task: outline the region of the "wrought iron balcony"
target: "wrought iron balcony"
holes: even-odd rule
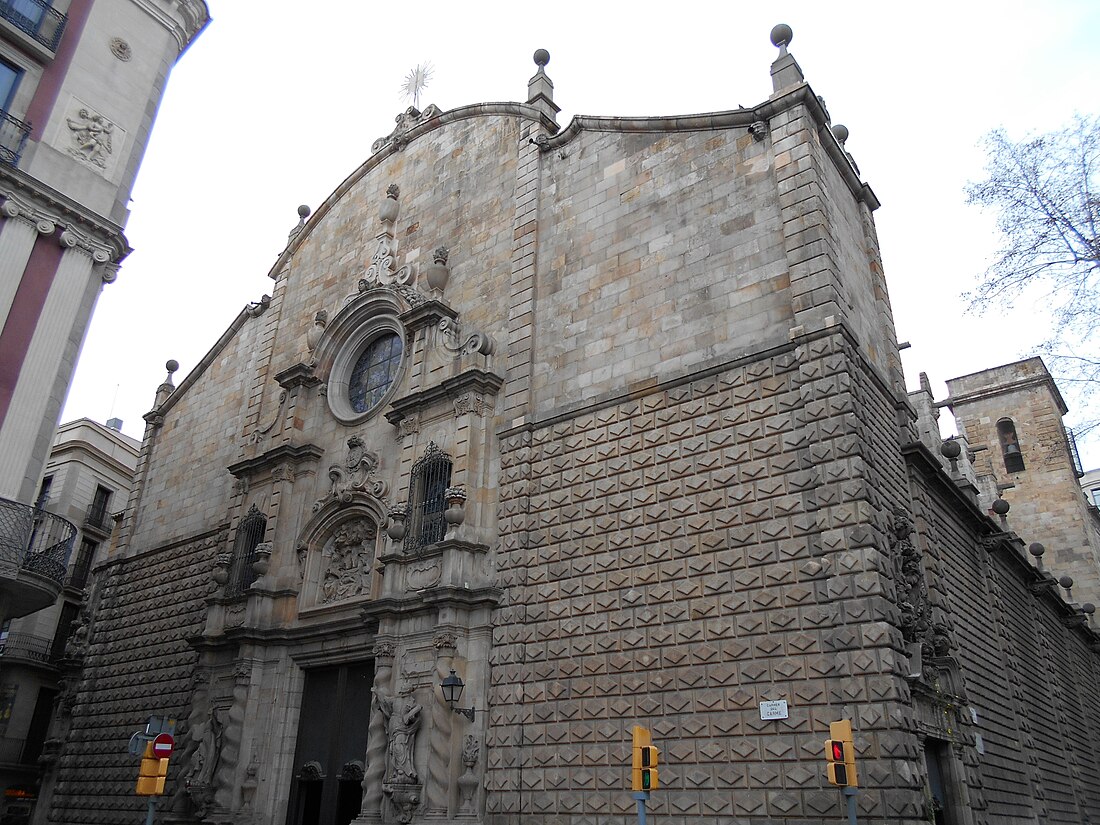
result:
[[[10,633],[0,640],[0,656],[8,660],[18,658],[42,664],[54,664],[60,657],[61,651],[53,651],[53,639],[32,634],[22,633]]]
[[[110,533],[113,527],[112,515],[108,510],[105,504],[101,506],[93,503],[87,512],[85,520],[85,526],[90,527],[102,533]]]
[[[0,0],[0,16],[52,52],[56,52],[67,22],[67,16],[56,10],[45,0]]]
[[[16,165],[22,153],[31,130],[30,124],[21,121],[0,110],[0,162]]]
[[[54,601],[64,581],[68,562],[77,528],[66,519],[29,505],[0,498],[0,586],[11,599],[9,615],[3,618],[17,617],[49,605]]]

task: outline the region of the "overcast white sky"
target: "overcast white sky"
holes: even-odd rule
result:
[[[834,120],[850,129],[847,147],[884,206],[875,215],[900,339],[913,343],[903,355],[911,390],[920,371],[928,372],[938,399],[946,396],[943,380],[1029,355],[1046,333],[1041,307],[1024,303],[1013,316],[967,317],[960,294],[986,266],[995,247],[994,219],[965,204],[964,184],[982,173],[980,137],[1000,125],[1017,137],[1058,127],[1078,111],[1096,111],[1100,60],[1100,4],[1092,0],[1035,2],[824,3],[820,2],[629,4],[587,2],[369,3],[358,0],[208,0],[213,21],[180,61],[171,78],[133,195],[127,234],[134,251],[101,296],[62,419],[121,417],[125,432],[139,438],[167,359],[178,359],[180,380],[210,348],[244,304],[273,290],[268,274],[303,203],[315,208],[369,155],[372,141],[392,131],[394,116],[407,105],[398,92],[403,76],[419,62],[430,61],[436,71],[420,103],[449,108],[476,102],[525,99],[535,48],[547,48],[563,128],[574,114],[619,116],[684,114],[755,105],[771,94],[769,67],[777,52],[767,38],[773,23],[786,22],[795,30],[791,49],[816,93],[824,97]],[[1091,446],[1083,456],[1087,467],[1100,466],[1100,449]]]

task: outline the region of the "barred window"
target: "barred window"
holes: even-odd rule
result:
[[[409,530],[405,545],[414,551],[443,540],[446,530],[444,518],[446,488],[450,486],[452,461],[434,442],[430,442],[424,455],[414,463],[411,476],[408,515]]]
[[[235,596],[246,592],[256,578],[252,565],[257,547],[263,540],[266,530],[266,516],[253,504],[239,525],[234,543],[229,580],[226,585],[226,595]]]

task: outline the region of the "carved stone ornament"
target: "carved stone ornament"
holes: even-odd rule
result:
[[[473,414],[479,417],[484,417],[487,407],[484,396],[479,393],[466,392],[454,400],[455,415]]]
[[[68,118],[66,120],[70,134],[69,155],[103,169],[113,151],[112,141],[115,125],[105,117],[86,107],[81,107],[76,114],[76,119]]]
[[[394,695],[388,695],[381,691],[377,691],[374,696],[385,723],[387,735],[386,769],[384,782],[403,784],[419,783],[415,755],[415,741],[422,722],[422,707],[410,692]]]
[[[476,331],[464,335],[456,321],[452,319],[446,318],[439,322],[443,347],[456,357],[465,354],[479,353],[483,355],[491,355],[493,348],[492,339],[484,333]]]
[[[368,518],[348,523],[337,529],[324,552],[324,564],[321,576],[320,603],[325,604],[342,601],[369,593],[377,527]]]
[[[321,781],[324,777],[323,770],[321,764],[316,761],[309,761],[304,764],[300,770],[299,774],[299,778],[304,781]]]
[[[396,648],[393,642],[377,642],[374,647],[375,660],[389,660],[392,664],[392,660],[396,657]]]
[[[352,435],[347,442],[348,450],[344,465],[332,465],[329,470],[331,485],[328,494],[317,501],[313,506],[313,511],[317,512],[329,502],[334,499],[343,503],[351,503],[355,493],[365,493],[380,499],[387,494],[388,485],[376,476],[380,461],[378,454],[366,449],[365,442],[358,435]]]
[[[112,37],[109,42],[109,48],[113,55],[119,60],[123,62],[129,62],[133,57],[132,49],[128,42],[119,37]]]
[[[923,670],[922,677],[930,683],[934,682],[935,674],[931,661],[935,651],[930,607],[920,551],[910,538],[915,529],[908,513],[902,508],[898,507],[893,510],[891,528],[892,536],[891,547],[895,573],[896,599],[900,617],[899,626],[906,642],[912,645],[919,645]]]
[[[190,733],[196,746],[190,757],[190,762],[184,777],[184,785],[201,818],[206,816],[213,804],[216,789],[215,778],[220,760],[225,726],[219,717],[218,708],[211,706],[209,716]]]
[[[749,130],[751,134],[756,142],[761,142],[765,139],[768,130],[767,123],[763,121],[756,121],[750,125]]]
[[[402,439],[407,436],[418,433],[420,424],[419,415],[414,413],[403,418],[398,425],[397,439]]]
[[[285,389],[280,391],[277,407],[271,419],[267,424],[256,429],[251,435],[249,440],[253,444],[258,444],[273,433],[277,424],[285,418],[285,412],[288,401],[288,394]]]
[[[307,348],[311,353],[315,350],[318,343],[326,328],[328,319],[328,313],[324,310],[318,310],[315,315],[313,322],[307,332]]]
[[[408,142],[407,133],[417,126],[440,115],[441,111],[436,105],[430,104],[422,112],[411,106],[395,117],[396,128],[390,134],[373,142],[371,149],[373,155],[392,143],[399,149],[403,148]]]
[[[396,240],[390,232],[383,232],[376,237],[374,251],[367,269],[360,284],[360,291],[376,286],[387,286],[397,284],[408,284],[412,276],[411,266],[405,265],[398,268],[395,263],[396,249]]]
[[[456,646],[457,638],[455,634],[447,630],[436,635],[433,640],[433,645],[437,650],[448,649],[453,650]]]
[[[441,575],[441,567],[436,560],[418,562],[409,566],[407,576],[407,591],[417,591],[432,587],[439,582]]]
[[[480,744],[474,736],[469,734],[464,737],[461,759],[465,767],[464,773],[460,776],[458,781],[461,797],[461,812],[468,815],[474,813],[475,795],[480,782],[476,774],[476,769],[480,756]]]

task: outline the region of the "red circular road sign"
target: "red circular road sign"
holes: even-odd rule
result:
[[[162,733],[156,736],[152,743],[152,753],[154,757],[163,759],[170,757],[174,747],[174,739],[170,734]]]

